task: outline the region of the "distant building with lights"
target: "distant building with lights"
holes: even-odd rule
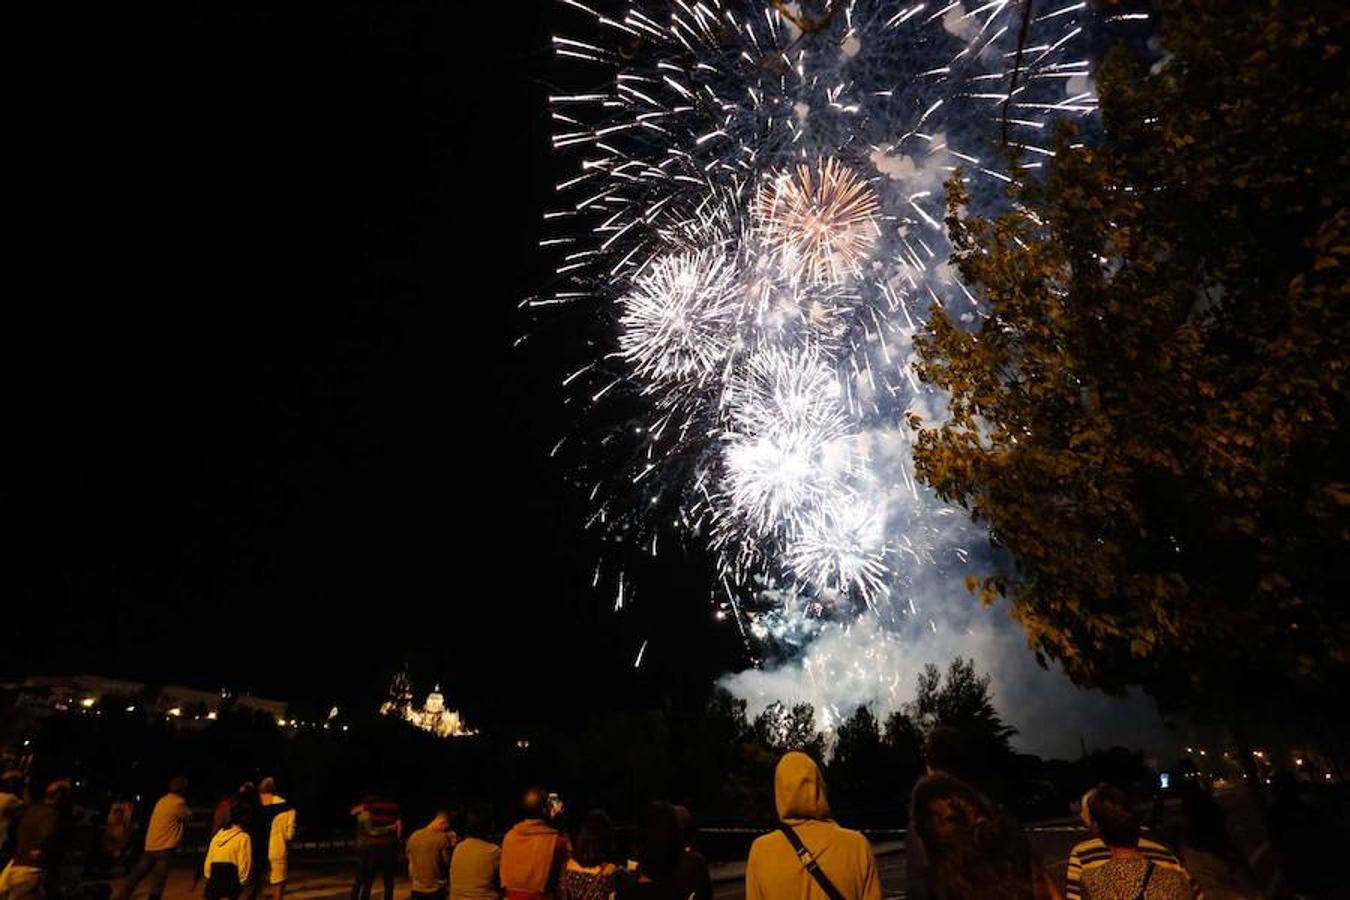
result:
[[[18,717],[37,719],[63,712],[98,714],[111,707],[121,712],[142,712],[146,715],[179,720],[184,723],[214,721],[221,712],[230,709],[249,710],[266,714],[278,720],[285,719],[288,708],[287,702],[244,694],[237,695],[226,690],[212,691],[176,685],[154,685],[87,674],[58,676],[32,676],[18,682],[0,684],[0,691],[10,701],[4,705]]]
[[[458,711],[450,710],[445,707],[445,699],[437,683],[420,708],[415,705],[415,695],[412,683],[405,670],[394,676],[391,682],[388,697],[378,710],[382,715],[395,716],[422,730],[443,738],[471,736],[478,733],[466,725]]]

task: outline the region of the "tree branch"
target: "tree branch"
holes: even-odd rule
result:
[[[1023,56],[1028,37],[1033,5],[1033,0],[1023,0],[1023,8],[1021,21],[1018,34],[1018,39],[1009,89],[1003,104],[1002,115],[1002,143],[1005,151],[1009,150],[1009,114],[1012,98],[1017,88],[1022,66]]]

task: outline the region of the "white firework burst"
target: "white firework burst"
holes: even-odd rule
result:
[[[836,373],[815,351],[770,348],[752,355],[727,391],[728,423],[723,451],[729,504],[752,533],[763,535],[793,530],[810,509],[841,491],[854,464],[854,450]]]
[[[858,496],[832,496],[804,517],[799,530],[787,543],[784,556],[787,570],[804,582],[843,592],[854,592],[872,606],[887,593],[888,567],[886,563],[886,512],[884,503]]]
[[[735,264],[717,249],[679,252],[654,259],[634,281],[630,291],[620,298],[620,348],[622,356],[630,362],[636,375],[650,382],[694,380],[699,382],[716,372],[727,356],[734,333],[732,329],[740,305]]]

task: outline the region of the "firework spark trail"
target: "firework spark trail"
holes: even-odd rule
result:
[[[1087,10],[1069,3],[1030,20],[1025,48],[1017,49],[1023,6],[1010,1],[895,4],[889,0],[805,0],[790,7],[756,0],[633,0],[616,13],[578,0],[559,0],[576,17],[578,33],[554,38],[555,52],[585,68],[588,88],[551,97],[555,145],[577,159],[577,173],[557,186],[564,206],[546,218],[562,230],[544,242],[561,248],[560,290],[539,305],[591,303],[612,313],[622,372],[595,360],[577,369],[571,386],[596,403],[620,386],[648,404],[650,423],[633,430],[639,445],[607,483],[640,485],[645,493],[626,502],[622,487],[601,495],[595,520],[621,528],[636,545],[654,544],[655,510],[718,553],[726,604],[743,632],[770,646],[802,647],[816,632],[813,621],[849,622],[863,608],[889,627],[916,612],[915,588],[958,570],[979,538],[966,520],[915,484],[906,415],[940,421],[945,405],[913,375],[913,336],[934,303],[973,324],[981,309],[948,268],[942,183],[961,167],[976,199],[1001,196],[1011,178],[992,139],[1005,129],[1035,169],[1051,117],[1088,115],[1095,109],[1086,60],[1076,56]]]

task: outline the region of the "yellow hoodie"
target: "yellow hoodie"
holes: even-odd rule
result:
[[[816,763],[806,754],[794,751],[784,755],[777,765],[774,785],[776,810],[780,819],[794,829],[826,875],[847,900],[882,900],[882,890],[871,845],[861,833],[840,826],[831,819],[824,780]],[[759,838],[751,846],[746,869],[746,900],[827,900],[827,896],[804,866],[786,837],[776,830]]]

